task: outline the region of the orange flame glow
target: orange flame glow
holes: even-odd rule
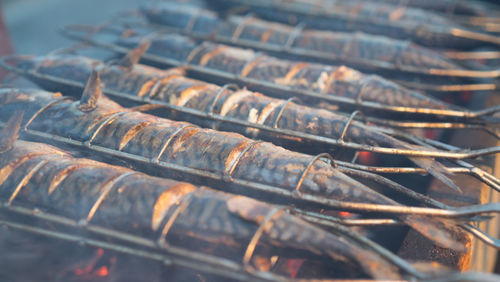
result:
[[[78,268],[74,270],[74,274],[78,276],[90,275],[95,276],[104,277],[108,275],[109,273],[108,267],[104,266],[102,266],[96,269],[96,265],[100,259],[101,259],[104,254],[104,250],[99,248],[96,254],[88,264],[86,267],[82,268]]]

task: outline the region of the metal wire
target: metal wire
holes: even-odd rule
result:
[[[273,224],[274,220],[276,220],[279,216],[285,212],[286,208],[284,207],[276,207],[271,210],[266,216],[257,229],[249,242],[245,251],[242,261],[244,266],[250,271],[255,268],[250,264],[252,256],[258,243],[266,228],[271,228]]]

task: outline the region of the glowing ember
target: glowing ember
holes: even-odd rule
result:
[[[84,268],[78,268],[74,270],[74,274],[78,276],[82,276],[86,275],[104,277],[108,275],[109,271],[107,266],[102,266],[96,269],[96,265],[103,256],[104,254],[104,250],[99,248],[97,251],[95,256],[89,261],[88,265]]]
[[[375,155],[370,152],[364,151],[360,152],[358,157],[361,164],[372,164],[376,162],[376,158]]]
[[[103,277],[108,275],[109,271],[108,273],[108,268],[105,266],[100,267],[96,272],[95,272],[97,276]]]
[[[340,214],[339,215],[342,217],[350,217],[351,215],[351,213],[350,212],[342,211],[338,213]]]
[[[472,92],[470,91],[465,91],[460,93],[460,97],[463,101],[467,102],[471,102],[470,101],[472,97]]]
[[[432,139],[436,139],[438,135],[437,131],[435,130],[425,130],[424,133],[425,138]]]
[[[287,262],[290,273],[290,277],[294,279],[297,275],[304,261],[304,259],[289,259]]]

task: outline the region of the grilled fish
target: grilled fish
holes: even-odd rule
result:
[[[382,105],[437,109],[448,109],[456,107],[415,91],[410,90],[392,82],[375,75],[367,75],[345,66],[336,66],[283,60],[245,49],[207,42],[200,43],[188,37],[177,34],[151,33],[142,34],[140,30],[127,28],[120,26],[115,26],[111,28],[104,28],[94,33],[88,34],[88,38],[95,41],[111,43],[128,48],[135,48],[146,40],[151,40],[151,46],[146,53],[174,61],[178,65],[188,64],[210,70],[215,73],[221,73],[228,77],[264,82],[294,89],[312,91],[326,97],[333,96],[358,101],[374,102]],[[325,101],[303,101],[312,105],[321,104],[321,107],[333,109],[338,107]],[[283,95],[281,92],[274,95]]]
[[[380,194],[341,173],[326,161],[321,160],[311,163],[311,156],[290,151],[266,142],[255,141],[234,133],[229,133],[199,128],[189,123],[173,121],[126,109],[104,97],[97,99],[91,97],[101,96],[98,76],[93,73],[79,103],[55,93],[38,90],[19,90],[7,88],[0,91],[0,120],[6,120],[15,112],[21,109],[25,110],[29,129],[69,139],[73,142],[107,148],[104,152],[115,151],[138,156],[150,160],[153,168],[155,163],[166,163],[231,177],[237,179],[274,186],[283,191],[297,191],[305,195],[313,195],[343,201],[398,205],[395,201]],[[410,215],[401,215],[397,217],[430,238],[448,247],[460,248],[450,233],[439,227],[442,223],[426,217]],[[233,181],[219,183],[233,189]],[[186,177],[186,172],[180,177]],[[301,184],[297,187],[299,179]]]
[[[357,32],[349,33],[301,29],[287,25],[263,20],[253,17],[231,16],[226,20],[219,18],[216,12],[192,6],[171,2],[163,2],[158,4],[144,6],[141,11],[149,21],[192,34],[202,35],[206,38],[221,38],[234,44],[245,45],[249,47],[270,46],[272,48],[261,48],[265,51],[282,49],[272,54],[296,50],[304,53],[304,58],[308,55],[307,51],[317,51],[323,54],[322,59],[334,58],[336,62],[345,63],[354,68],[359,67],[367,71],[393,69],[392,76],[400,70],[418,70],[422,73],[427,73],[432,69],[464,69],[460,65],[437,52],[415,44],[411,42]],[[290,55],[292,57],[298,53],[292,51]],[[310,57],[320,61],[319,57]],[[250,46],[247,42],[255,43]]]
[[[281,22],[295,24],[301,21],[311,28],[350,32],[357,31],[387,36],[399,39],[408,39],[418,44],[435,48],[443,48],[462,49],[478,47],[488,43],[498,45],[500,41],[497,37],[466,28],[446,18],[428,11],[412,8],[401,8],[391,5],[369,2],[345,1],[341,3],[321,0],[274,0],[270,1],[256,0],[231,0],[227,1],[215,0],[206,0],[217,9],[226,9],[238,7],[245,7],[247,12],[254,13],[265,19]]]
[[[72,81],[84,85],[94,69],[99,69],[104,88],[108,91],[119,92],[132,97],[152,102],[156,101],[168,103],[172,105],[193,109],[207,114],[212,113],[217,113],[222,116],[250,122],[259,125],[264,125],[331,138],[336,140],[342,136],[348,118],[333,112],[300,105],[284,100],[267,97],[259,93],[243,90],[224,89],[216,85],[185,77],[181,71],[177,69],[165,71],[150,67],[131,63],[127,60],[127,66],[117,64],[109,66],[100,61],[73,55],[54,55],[47,57],[16,56],[9,59],[7,63],[21,69],[26,73],[36,72],[42,75],[51,75],[61,79]],[[346,132],[344,140],[366,145],[390,147],[404,149],[418,149],[418,147],[394,138],[383,133],[374,126],[368,126],[360,122],[353,121]],[[456,188],[455,184],[443,174],[445,170],[440,164],[429,159],[410,158],[416,163],[424,168],[450,186]],[[266,132],[260,133],[258,129],[231,125],[221,125],[222,130],[238,132],[254,138],[258,136],[273,140],[276,136],[267,136]],[[202,126],[209,127],[215,122],[203,116],[194,116],[184,115],[177,118],[197,123]],[[36,80],[50,90],[60,89],[61,85],[44,81]],[[133,61],[139,61],[137,56]]]
[[[66,217],[78,221],[150,239],[164,238],[171,245],[196,244],[208,244],[218,256],[225,256],[230,259],[241,259],[246,246],[266,217],[278,207],[242,196],[217,191],[207,187],[198,187],[188,183],[154,177],[122,167],[114,166],[87,159],[74,158],[66,152],[47,144],[16,140],[17,131],[21,124],[22,117],[17,112],[0,134],[0,198],[10,205],[27,207]],[[283,251],[305,257],[315,257],[324,260],[329,258],[347,265],[355,273],[359,273],[381,279],[395,279],[400,277],[398,270],[376,254],[357,245],[345,238],[328,233],[288,213],[275,213],[270,224],[265,224],[259,245],[266,248],[257,248],[254,255],[267,256],[281,255]],[[176,219],[167,234],[162,233],[170,218]]]

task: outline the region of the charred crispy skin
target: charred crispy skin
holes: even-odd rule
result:
[[[427,70],[432,68],[437,69],[461,69],[460,66],[432,50],[421,47],[407,41],[403,41],[381,36],[377,36],[361,33],[346,33],[326,31],[304,30],[297,31],[295,27],[250,17],[231,16],[227,21],[218,17],[216,13],[211,11],[192,6],[181,5],[174,2],[165,2],[146,6],[141,10],[151,22],[183,30],[189,27],[191,32],[209,36],[215,34],[236,43],[242,40],[280,47],[287,45],[291,48],[307,51],[318,51],[333,54],[340,57],[341,62],[357,59],[389,63],[396,69],[401,66]]]
[[[247,7],[247,11],[269,20],[287,23],[305,22],[307,27],[337,31],[347,31],[351,32],[357,30],[373,34],[383,35],[399,39],[408,39],[419,44],[435,48],[469,48],[482,44],[470,39],[455,36],[452,31],[456,29],[467,30],[461,26],[445,18],[431,12],[418,9],[388,5],[370,2],[342,1],[342,3],[320,0],[307,1],[303,0],[277,0],[269,1],[253,0],[249,1],[245,0],[208,0],[206,1],[215,4],[217,8],[231,8],[239,6]]]
[[[15,91],[4,89],[0,97],[1,118],[5,120],[17,110],[23,109],[26,113],[26,119],[43,109],[29,125],[31,129],[66,137],[79,141],[141,156],[152,160],[166,162],[223,174],[233,169],[232,176],[276,186],[293,191],[302,173],[311,159],[311,156],[290,151],[266,142],[257,143],[238,134],[199,128],[186,122],[178,122],[128,110],[105,98],[100,99],[96,110],[86,113],[78,110],[78,102],[63,100],[53,93],[37,90]],[[392,202],[386,198],[337,171],[329,164],[320,160],[313,165],[301,188],[302,192],[349,201],[364,202]],[[239,158],[237,165],[233,168],[233,163]],[[49,108],[44,106],[53,103]]]
[[[131,96],[164,102],[177,106],[190,108],[207,113],[212,112],[220,115],[273,127],[276,121],[277,127],[336,139],[340,137],[347,121],[347,117],[328,111],[300,105],[284,100],[267,97],[259,93],[246,90],[223,90],[220,86],[185,77],[181,71],[174,69],[166,71],[142,65],[136,65],[131,69],[119,66],[105,66],[103,62],[84,57],[68,55],[57,55],[46,57],[40,57],[20,56],[12,59],[12,63],[28,72],[36,71],[41,74],[46,74],[73,81],[85,83],[93,70],[99,65],[101,80],[106,89],[127,94]],[[400,147],[404,143],[376,130],[373,126],[369,127],[360,122],[353,121],[343,140],[365,144],[379,146]],[[232,131],[255,137],[260,133],[258,129],[231,127]],[[206,119],[197,119],[196,123],[206,126],[210,126],[214,122]],[[72,68],[71,72],[64,71]],[[281,116],[277,119],[280,112]],[[54,86],[49,88],[58,88]]]
[[[106,29],[96,32],[93,36],[97,38],[102,35],[109,35],[114,34],[115,38],[114,44],[129,48],[133,48],[146,39],[151,39],[151,46],[147,52],[151,54],[177,61],[181,64],[187,62],[191,64],[226,73],[228,75],[258,80],[301,90],[308,90],[327,95],[333,95],[363,101],[373,101],[384,105],[440,109],[450,108],[452,106],[430,97],[408,89],[375,75],[366,75],[345,66],[334,66],[283,60],[261,54],[248,49],[244,49],[206,42],[200,44],[188,37],[175,34],[155,34],[155,36],[146,35],[150,32],[142,33],[138,30],[125,29],[117,27],[121,31]],[[125,34],[130,34],[138,33],[127,37],[121,37]],[[326,103],[322,103],[322,107],[331,107]]]
[[[45,144],[22,141],[16,141],[10,149],[0,154],[0,197],[11,204],[35,208],[55,214],[135,235],[153,239],[157,239],[169,219],[183,203],[187,203],[177,216],[166,238],[169,243],[176,244],[179,238],[192,242],[199,241],[214,245],[218,248],[215,252],[240,256],[246,245],[274,206],[247,198],[213,190],[206,187],[197,187],[188,183],[153,177],[121,167],[113,166],[86,159],[77,159],[54,147]],[[282,213],[273,218],[273,223],[265,226],[260,245],[267,247],[267,251],[258,251],[263,255],[277,255],[281,250],[305,252],[310,255],[328,257],[342,262],[376,278],[398,278],[399,274],[395,268],[373,253],[364,249],[341,237],[332,235],[301,220],[287,213]]]
[[[78,141],[128,153],[158,162],[163,162],[225,175],[230,175],[235,178],[274,186],[289,191],[296,191],[299,178],[304,177],[299,190],[303,193],[344,201],[398,205],[394,201],[374,191],[341,173],[325,161],[319,160],[311,164],[311,156],[293,152],[266,142],[257,142],[235,133],[220,132],[208,129],[202,129],[184,122],[176,122],[125,109],[104,97],[98,100],[96,109],[89,112],[83,112],[78,109],[80,103],[61,98],[60,94],[36,90],[0,89],[0,119],[5,121],[14,113],[22,109],[26,114],[25,121],[30,121],[29,128]],[[460,248],[454,239],[444,230],[438,227],[432,219],[409,215],[398,217],[430,238],[437,238],[443,245],[454,248]],[[309,165],[310,169],[307,174],[303,175]],[[231,187],[232,181],[225,184]]]

